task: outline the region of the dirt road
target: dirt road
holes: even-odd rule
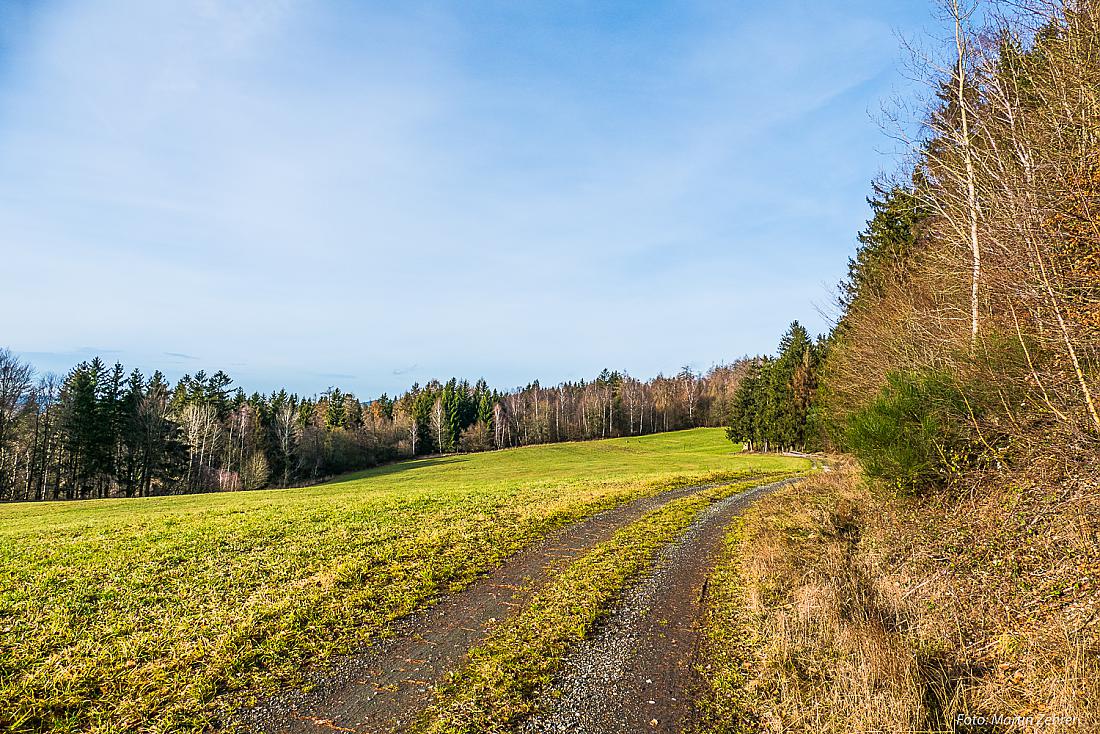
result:
[[[671,490],[612,509],[558,531],[462,591],[449,596],[405,621],[393,638],[381,642],[362,653],[337,660],[315,679],[315,686],[309,695],[294,691],[281,694],[239,714],[240,723],[258,732],[299,733],[342,731],[366,734],[400,731],[427,704],[433,688],[447,672],[457,667],[465,653],[482,639],[491,626],[524,600],[528,587],[535,585],[553,568],[575,558],[626,525],[670,501],[716,485],[702,485]]]
[[[702,682],[693,664],[700,637],[707,578],[717,559],[729,521],[762,495],[796,479],[758,487],[721,501],[708,508],[679,539],[664,549],[652,574],[627,591],[615,611],[599,630],[570,653],[553,689],[543,693],[543,713],[526,723],[525,733],[574,732],[589,734],[636,734],[640,732],[682,733],[691,722],[692,700]]]

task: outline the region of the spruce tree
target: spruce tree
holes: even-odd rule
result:
[[[493,409],[494,402],[489,392],[486,390],[481,392],[480,398],[478,402],[477,417],[477,422],[483,424],[488,431],[492,431]]]
[[[447,451],[454,451],[457,446],[458,436],[461,429],[461,405],[458,393],[457,382],[455,378],[451,378],[444,387],[441,397],[444,423],[444,428],[442,450]]]
[[[62,390],[62,429],[69,463],[66,497],[70,499],[89,496],[97,469],[98,433],[97,377],[102,371],[102,363],[95,368],[86,361],[74,367],[68,376]]]
[[[140,413],[144,399],[144,379],[139,369],[134,369],[128,379],[119,404],[119,433],[120,457],[118,462],[117,477],[124,494],[129,497],[134,495],[138,488],[142,443]]]

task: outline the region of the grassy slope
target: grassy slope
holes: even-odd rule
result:
[[[1093,486],[987,486],[967,497],[900,498],[864,483],[853,465],[844,465],[763,499],[746,512],[740,531],[730,537],[726,559],[712,579],[707,652],[711,689],[705,700],[709,732],[778,731],[846,734],[855,731],[955,731],[955,716],[1022,717],[1019,722],[974,727],[966,731],[1079,733],[1100,731],[1100,640],[1095,587],[1100,536],[1094,532],[1100,495]]]
[[[849,466],[774,493],[753,506],[727,540],[727,553],[712,579],[705,656],[711,690],[701,703],[707,719],[703,731],[727,734],[754,731],[825,732],[839,734],[855,731],[940,731],[928,716],[923,694],[927,685],[931,650],[924,650],[909,634],[912,627],[881,584],[885,569],[860,552],[875,541],[860,535],[855,507],[861,491]]]
[[[0,506],[0,727],[16,730],[186,730],[203,728],[216,710],[216,694],[256,690],[294,679],[301,662],[346,650],[384,631],[393,619],[421,605],[442,589],[461,584],[553,527],[596,510],[673,484],[738,473],[793,468],[801,460],[737,456],[719,430],[700,430],[600,442],[546,446],[475,455],[411,461],[366,472],[313,488],[238,494]]]

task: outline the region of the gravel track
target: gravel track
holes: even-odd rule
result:
[[[393,637],[381,641],[357,654],[335,659],[314,675],[310,694],[287,690],[237,714],[235,723],[255,732],[290,734],[340,731],[367,734],[402,731],[428,702],[433,689],[446,672],[456,668],[467,651],[483,639],[488,630],[528,596],[530,588],[555,567],[572,560],[634,520],[668,502],[722,484],[708,484],[673,489],[599,513],[556,532],[517,555],[461,591],[442,597],[437,603],[403,620]]]
[[[701,513],[684,534],[661,552],[653,572],[626,592],[611,615],[592,636],[573,648],[566,658],[553,688],[542,694],[541,713],[527,722],[522,730],[530,734],[569,732],[588,734],[636,734],[640,732],[684,732],[691,721],[693,697],[702,683],[693,665],[700,638],[700,628],[707,578],[717,559],[729,522],[760,496],[799,479],[795,478],[753,488],[715,503]]]

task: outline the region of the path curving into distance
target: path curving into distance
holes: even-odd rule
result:
[[[565,658],[554,686],[540,696],[542,713],[525,722],[522,730],[528,734],[575,732],[587,734],[636,734],[647,731],[674,734],[685,731],[693,713],[692,700],[703,684],[693,664],[699,646],[707,577],[718,559],[730,521],[760,496],[799,479],[795,478],[759,486],[717,502],[705,510],[679,539],[664,548],[652,572],[626,591],[614,610],[593,635],[577,645]]]
[[[398,628],[394,637],[380,641],[360,654],[339,658],[326,667],[310,692],[286,691],[238,714],[238,722],[248,729],[267,734],[316,734],[321,731],[376,734],[402,731],[430,701],[434,688],[447,672],[457,668],[466,652],[481,641],[493,624],[525,601],[531,589],[554,568],[572,560],[632,522],[671,501],[720,485],[726,482],[677,488],[647,497],[599,513],[553,533],[462,590],[446,596],[432,606],[411,615]],[[751,489],[734,498],[754,494]]]

